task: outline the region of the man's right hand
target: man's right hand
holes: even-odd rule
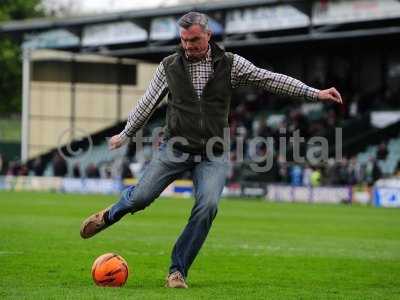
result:
[[[108,140],[108,144],[109,150],[113,150],[118,148],[122,146],[123,145],[123,141],[119,135],[114,135]]]

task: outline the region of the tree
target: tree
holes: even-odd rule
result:
[[[21,67],[21,52],[20,45],[15,41],[6,37],[1,37],[0,42],[0,114],[21,112],[21,84],[22,80]],[[21,20],[29,18],[40,17],[44,15],[39,5],[41,0],[1,0],[0,11],[0,22],[5,22],[13,20]]]
[[[66,17],[80,15],[81,13],[81,1],[79,0],[43,0],[40,2],[42,2],[40,7],[45,11],[46,15],[54,17]]]

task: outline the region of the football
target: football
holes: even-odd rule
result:
[[[117,254],[113,253],[107,253],[98,257],[94,262],[92,266],[92,277],[96,285],[100,286],[109,287],[120,287],[124,285],[127,280],[129,271],[128,270],[128,265],[124,258]]]

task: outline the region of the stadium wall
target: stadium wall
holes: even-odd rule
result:
[[[353,203],[364,204],[372,204],[377,207],[396,207],[400,208],[400,179],[378,181],[372,192],[372,197],[369,189],[350,186],[344,186],[304,187],[285,185],[272,184],[266,185],[259,182],[259,186],[243,184],[235,184],[224,187],[223,193],[223,197],[230,198],[244,198],[248,197],[253,198],[259,198],[267,201],[299,203],[310,203],[349,204]],[[51,177],[23,176],[0,176],[0,190],[25,191],[37,191],[88,194],[114,194],[116,195],[129,186],[137,184],[137,179],[127,179],[123,180],[105,179],[71,178]],[[161,196],[187,197],[191,197],[193,193],[193,186],[191,180],[176,180],[165,189]]]
[[[22,146],[23,160],[31,158],[63,145],[73,140],[78,139],[116,124],[125,119],[128,113],[144,92],[152,76],[156,65],[129,59],[120,59],[96,55],[76,54],[66,52],[45,50],[37,50],[30,53],[29,58],[29,77],[28,91],[25,95],[27,104],[23,109],[27,111],[23,126],[23,137]]]

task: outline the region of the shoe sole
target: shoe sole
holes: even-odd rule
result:
[[[109,226],[105,225],[103,227],[96,231],[97,230],[94,231],[90,234],[85,233],[85,228],[91,223],[97,223],[96,221],[99,217],[102,218],[103,218],[104,213],[109,210],[111,206],[103,210],[92,215],[82,222],[80,229],[80,234],[81,238],[86,239],[93,237],[95,235],[103,230]]]

